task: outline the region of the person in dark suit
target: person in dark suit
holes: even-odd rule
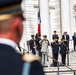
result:
[[[35,53],[36,55],[35,48],[35,42],[34,35],[31,35],[31,40],[29,41],[30,49],[34,55]]]
[[[61,40],[60,47],[60,52],[61,56],[62,64],[66,65],[66,57],[67,51],[67,47],[65,43],[65,40]]]
[[[57,62],[56,61],[58,61],[58,50],[59,50],[59,42],[57,41],[57,39],[54,39],[54,42],[51,42],[51,46],[52,46],[52,54],[53,54],[53,57],[55,60],[53,60],[53,66],[57,67]],[[55,60],[57,60],[55,61]]]
[[[23,33],[23,23],[22,23],[24,19],[22,15],[22,10],[21,10],[21,2],[22,2],[22,0],[0,0],[0,75],[22,75],[23,72],[23,67],[24,67],[24,65],[28,60],[25,59],[25,61],[24,60],[22,60],[22,55],[20,55],[20,54],[16,53],[15,49],[18,43],[20,42],[22,36],[22,33]],[[36,73],[34,74],[31,72],[31,70],[30,70],[30,73],[29,72],[26,72],[26,73],[29,73],[29,75],[37,75],[36,73],[40,73],[40,74],[38,74],[38,75],[44,75],[44,73],[43,73],[43,69],[42,69],[41,65],[38,60],[36,59],[36,57],[33,56],[33,58],[32,59],[30,58],[30,60],[33,60],[30,62],[32,66],[31,66],[31,69],[33,67],[36,68],[33,65],[36,65],[35,62],[39,65],[39,67],[36,67],[37,69],[35,69],[40,71],[36,71]],[[29,68],[26,66],[27,68]],[[39,69],[41,69],[41,71]],[[27,75],[27,74],[24,74]],[[27,57],[28,57],[28,56]],[[33,63],[34,63],[34,64]]]
[[[41,46],[40,42],[41,38],[39,34],[37,32],[35,38],[36,48],[38,52],[40,57],[42,58]]]
[[[74,48],[75,51],[76,49],[76,33],[75,31],[73,36],[72,36]]]
[[[56,34],[57,32],[55,30],[53,35],[52,36],[53,41],[55,39],[57,39],[58,42],[59,38],[58,34]]]
[[[62,40],[64,40],[64,42],[66,45],[69,51],[69,42],[70,38],[68,34],[66,33],[68,32],[64,32],[64,34],[62,36]]]

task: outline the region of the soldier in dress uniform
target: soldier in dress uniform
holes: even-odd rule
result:
[[[20,42],[23,30],[23,26],[22,23],[23,19],[21,7],[20,5],[21,5],[22,0],[0,0],[0,74],[3,75],[21,75],[22,73],[22,69],[24,61],[21,59],[22,57],[21,55],[15,52],[15,49],[18,43]]]
[[[62,40],[64,40],[64,42],[66,45],[68,49],[69,52],[69,39],[70,41],[69,33],[68,35],[66,31],[65,31],[62,36]]]
[[[74,50],[76,50],[76,33],[75,31],[73,37],[72,35],[73,43]]]
[[[52,36],[53,41],[55,39],[57,39],[58,42],[59,38],[59,35],[58,37],[57,31],[54,31],[54,34]]]
[[[23,30],[23,26],[22,22],[24,19],[22,15],[21,4],[22,0],[0,0],[0,75],[21,75],[23,74],[22,69],[23,71],[23,66],[24,64],[27,60],[26,61],[22,60],[22,55],[21,55],[17,53],[16,53],[15,49],[17,45],[20,41],[22,36]],[[37,72],[38,74],[39,75],[43,75],[43,71],[41,65],[37,59],[29,59],[34,61],[31,61],[31,65],[32,64],[34,65],[31,66],[32,68],[35,64],[32,63],[37,62],[40,67],[39,66],[36,70],[39,70],[39,71],[36,71],[36,72],[35,74],[32,73],[30,69],[30,72],[25,72],[27,73],[31,73],[28,75],[38,75],[36,74]],[[41,70],[41,72],[40,70],[38,69],[42,69]],[[35,56],[34,58],[36,58]],[[24,74],[26,75],[28,74]]]
[[[53,61],[53,66],[56,67],[57,67],[57,62],[55,61],[56,59],[58,62],[58,55],[59,47],[59,43],[57,39],[54,39],[53,43],[52,41],[51,44],[53,57],[55,60],[54,60]]]
[[[29,42],[30,47],[30,51],[31,50],[33,54],[36,54],[35,47],[35,42],[34,35],[31,35],[31,38]]]
[[[66,65],[66,57],[67,49],[67,45],[65,44],[65,40],[61,40],[60,46],[60,50],[61,58],[63,64]]]
[[[39,56],[42,58],[41,46],[40,42],[41,38],[39,34],[40,33],[36,33],[35,39],[36,47],[36,52],[38,52]]]

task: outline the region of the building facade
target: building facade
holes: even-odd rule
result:
[[[30,35],[34,34],[34,36],[37,32],[38,24],[38,11],[39,7],[40,7],[42,23],[41,22],[41,26],[42,24],[41,31],[43,37],[44,33],[47,35],[50,42],[52,41],[52,35],[54,30],[56,30],[61,40],[61,36],[65,30],[66,31],[67,31],[70,36],[70,39],[73,39],[71,38],[73,34],[74,31],[75,33],[76,29],[76,0],[42,0],[44,1],[40,0],[23,0],[22,5],[22,9],[24,10],[24,14],[23,14],[26,19],[26,23],[24,20],[23,24],[24,22],[24,31],[23,36],[21,42],[21,44],[25,44],[23,45],[26,49],[27,47],[27,41],[31,38]],[[50,9],[48,10],[46,9],[45,11],[46,6],[48,8]],[[26,5],[26,9],[25,7]]]

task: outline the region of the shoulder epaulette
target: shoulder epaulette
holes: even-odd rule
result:
[[[22,58],[23,60],[27,62],[31,62],[36,61],[34,60],[40,61],[40,57],[38,55],[34,55],[31,53],[27,54],[29,53],[25,54]]]

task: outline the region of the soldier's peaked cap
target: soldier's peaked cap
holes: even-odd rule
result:
[[[16,16],[20,14],[22,14],[21,5],[22,0],[0,0],[0,21],[8,19],[14,16]]]

